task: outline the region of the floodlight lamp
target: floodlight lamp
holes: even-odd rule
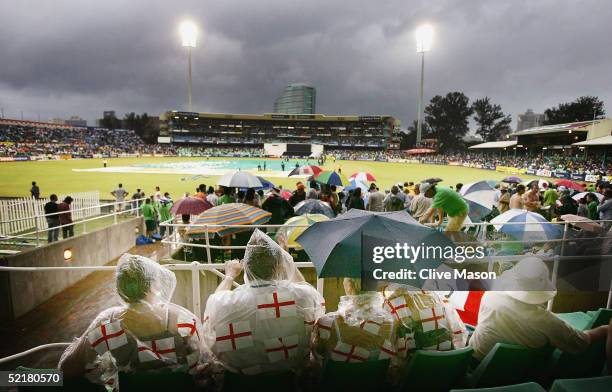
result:
[[[196,25],[190,21],[185,21],[180,24],[179,30],[182,40],[182,46],[196,48],[197,29]]]
[[[421,53],[426,52],[431,50],[431,46],[433,38],[433,27],[428,24],[419,26],[416,30],[415,35],[416,39],[417,47],[416,49],[417,53]]]

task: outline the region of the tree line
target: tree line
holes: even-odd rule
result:
[[[124,114],[123,120],[113,116],[106,117],[99,120],[99,126],[110,129],[124,129],[133,130],[144,142],[149,144],[156,143],[159,135],[159,128],[153,118],[149,116],[146,112],[141,114],[137,114],[134,112]]]
[[[437,139],[438,147],[440,151],[456,150],[464,147],[463,137],[468,134],[470,119],[477,125],[476,134],[482,138],[484,142],[502,140],[512,131],[510,126],[512,119],[510,115],[503,112],[501,105],[493,103],[489,97],[479,98],[471,103],[468,97],[463,92],[449,92],[445,96],[437,95],[432,98],[424,111],[424,120],[422,126],[422,139]],[[592,96],[582,96],[571,102],[563,103],[544,111],[545,117],[544,125],[550,125],[592,120],[605,117],[604,103],[599,98]],[[415,121],[408,128],[408,133],[402,134],[401,149],[411,148],[416,145],[416,136],[417,122]]]

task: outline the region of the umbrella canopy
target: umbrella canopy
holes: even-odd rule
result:
[[[253,189],[258,190],[268,190],[274,188],[275,186],[273,183],[267,180],[260,176],[256,176],[260,181],[262,184],[262,186],[260,187],[256,187]],[[249,188],[240,188],[241,191],[245,191]]]
[[[256,188],[263,187],[263,185],[259,178],[252,174],[244,171],[232,171],[234,172],[229,172],[220,177],[218,181],[218,185],[227,187],[246,188]]]
[[[551,183],[549,181],[542,179],[538,179],[540,180],[533,179],[535,180],[531,180],[523,182],[524,185],[528,188],[530,188],[531,187],[533,183],[537,182],[539,189],[545,189],[549,187],[550,187]]]
[[[369,188],[367,184],[363,182],[356,180],[352,179],[354,180],[350,180],[350,185],[344,187],[344,190],[347,191],[353,190],[357,188],[361,188],[364,192],[368,191]]]
[[[495,203],[495,199],[496,191],[486,180],[466,184],[460,189],[460,194],[467,200],[473,201],[482,205],[487,208],[491,209]]]
[[[256,207],[240,203],[228,203],[212,208],[197,216],[187,230],[187,234],[194,238],[203,238],[206,233],[205,225],[258,225],[263,224],[269,221],[271,217],[271,213]],[[216,233],[221,237],[245,231],[253,230],[251,228],[239,227],[226,226],[222,227],[208,227],[208,233]]]
[[[301,166],[293,169],[289,174],[288,176],[309,176],[313,175],[315,176],[319,174],[319,173],[323,171],[319,166],[313,165],[304,165],[306,166]]]
[[[320,200],[314,199],[307,199],[300,202],[294,206],[294,212],[296,215],[313,214],[322,214],[330,218],[334,218],[335,216],[334,212],[329,204]]]
[[[468,216],[472,222],[479,222],[486,216],[492,212],[492,207],[488,207],[484,205],[479,202],[468,199],[464,197],[464,199],[468,205]]]
[[[297,250],[301,250],[303,248],[296,242],[296,238],[304,232],[308,228],[304,226],[310,226],[316,222],[329,220],[330,218],[321,214],[305,214],[303,215],[290,218],[277,232],[276,238],[280,240],[281,239],[290,247],[292,247]]]
[[[511,183],[517,183],[517,184],[522,182],[524,181],[520,178],[516,176],[508,176],[503,179],[502,182]]]
[[[421,183],[429,183],[433,184],[444,181],[440,178],[427,178],[429,179],[422,180]]]
[[[297,242],[302,246],[316,268],[318,277],[362,277],[362,240],[363,236],[376,237],[376,243],[405,243],[409,246],[454,246],[453,242],[438,231],[420,224],[404,211],[378,213],[353,209],[339,217],[328,221],[318,222],[309,227],[297,238]],[[444,260],[435,258],[419,258],[418,262],[402,264],[402,267],[415,269],[426,268],[434,268],[440,265]]]
[[[291,198],[292,194],[290,191],[284,189],[280,191],[280,195],[283,199],[288,200]]]
[[[173,205],[170,210],[171,214],[178,215],[197,215],[213,207],[211,203],[206,200],[194,197],[186,197],[176,201]]]
[[[566,221],[573,222],[572,225],[577,227],[583,230],[591,232],[598,233],[604,230],[602,226],[600,226],[597,222],[585,217],[580,216],[571,214],[561,215],[561,220]]]
[[[319,183],[330,185],[342,186],[346,186],[350,185],[349,181],[347,180],[345,176],[340,173],[333,171],[322,171],[315,177],[315,181]]]
[[[573,199],[577,201],[578,201],[584,197],[586,197],[587,194],[591,193],[596,196],[600,203],[603,201],[604,197],[605,196],[601,194],[596,192],[581,192],[572,196]]]
[[[376,180],[375,176],[373,174],[366,172],[357,172],[353,174],[348,178],[351,182],[352,180],[359,181],[360,181],[364,183],[373,182],[377,181]]]
[[[517,240],[531,242],[545,241],[560,238],[562,234],[562,230],[560,226],[549,222],[540,214],[519,209],[511,209],[499,215],[491,220],[496,230],[512,236]]]
[[[567,188],[573,189],[579,192],[581,192],[585,190],[585,185],[566,179],[560,179],[562,180],[558,180],[553,183],[557,186],[564,186]]]
[[[486,180],[487,183],[493,188],[497,185],[498,185],[500,181],[496,180]]]

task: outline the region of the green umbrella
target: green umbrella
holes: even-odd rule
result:
[[[404,211],[377,213],[354,209],[334,219],[315,223],[304,231],[296,240],[303,248],[313,263],[319,277],[345,277],[360,278],[373,267],[381,268],[385,271],[391,271],[396,270],[400,267],[417,271],[423,268],[437,268],[444,260],[438,257],[420,258],[415,263],[405,262],[386,261],[380,264],[375,264],[368,262],[373,258],[368,254],[373,246],[393,246],[397,243],[413,246],[428,246],[455,247],[454,243],[438,231],[427,227],[420,224]]]
[[[315,181],[319,183],[330,185],[342,186],[342,187],[350,185],[350,183],[343,174],[332,171],[323,171],[315,176]]]

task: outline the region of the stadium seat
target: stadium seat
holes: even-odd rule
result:
[[[551,375],[551,379],[568,378],[577,378],[596,377],[601,375],[604,366],[605,358],[605,342],[601,341],[596,344],[592,345],[582,353],[577,354],[573,354],[556,350],[553,354],[553,362]],[[587,313],[592,315],[590,322],[586,325],[584,329],[591,329],[603,325],[607,325],[612,317],[612,310],[603,308],[596,311]]]
[[[385,390],[387,376],[389,365],[389,360],[370,361],[351,363],[340,362],[328,360],[324,367],[320,385],[320,389],[326,391],[334,391],[361,390],[365,391],[374,390]]]
[[[583,330],[591,323],[592,319],[592,315],[582,312],[574,312],[570,313],[560,313],[555,315],[576,329]]]
[[[70,392],[72,391],[76,392],[99,391],[98,386],[89,382],[86,378],[78,378],[77,379],[63,380],[63,387],[41,386],[20,386],[19,391],[45,392],[46,391],[66,391]],[[50,371],[55,371],[58,369],[41,369],[18,366],[15,371],[31,373],[46,373]]]
[[[466,348],[448,351],[431,351],[419,350],[413,355],[402,376],[406,381],[403,389],[407,391],[417,391],[421,390],[434,391],[447,391],[453,387],[459,386],[464,379],[466,374],[472,357],[473,350],[470,346]]]
[[[179,372],[162,371],[158,373],[119,373],[119,387],[121,391],[196,391],[196,386],[193,377],[187,373]]]
[[[488,387],[515,384],[523,382],[538,380],[542,374],[550,356],[552,349],[549,347],[534,349],[512,344],[501,343],[497,343],[494,347],[479,364],[472,373],[468,375],[468,382],[471,387]]]
[[[592,392],[607,392],[612,391],[612,376],[607,376],[605,377],[586,378],[578,379],[559,379],[554,382],[549,392],[581,392],[585,391]]]
[[[295,390],[295,377],[293,373],[289,372],[274,374],[252,375],[245,375],[228,371],[226,371],[224,376],[223,391],[228,392],[237,391],[235,392],[256,391],[272,391],[276,390],[283,391],[290,391]],[[180,390],[176,389],[177,392]]]
[[[526,383],[487,388],[469,389],[454,389],[449,392],[545,392],[545,389],[538,384],[534,382],[530,382]]]

